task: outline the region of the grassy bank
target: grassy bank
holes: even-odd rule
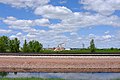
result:
[[[63,79],[51,78],[47,79],[43,78],[1,78],[0,80],[65,80]]]
[[[113,80],[120,80],[120,78],[116,78],[118,79],[110,79]]]
[[[60,51],[46,50],[41,50],[40,53],[48,54],[52,53],[50,54],[56,54],[69,53],[67,54],[74,53],[78,53],[76,54],[85,53],[91,53],[90,49],[81,49],[77,50],[66,50]],[[96,49],[94,53],[120,53],[120,50],[118,49],[112,49],[114,50],[110,49]]]
[[[4,78],[0,79],[1,80],[63,80],[65,79],[61,79],[51,78],[47,79],[43,78]],[[109,79],[112,80],[120,80],[119,78],[117,79]]]

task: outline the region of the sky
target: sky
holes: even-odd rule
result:
[[[20,39],[22,45],[25,39],[28,41],[32,40],[36,40],[43,44],[44,48],[51,47],[57,47],[57,45],[61,43],[65,43],[63,46],[66,48],[82,48],[82,44],[85,44],[85,48],[89,47],[89,42],[90,44],[91,39],[94,39],[96,47],[99,48],[109,48],[113,47],[116,48],[120,48],[120,0],[0,0],[0,36],[4,36],[3,35],[7,36],[11,39],[17,38]]]

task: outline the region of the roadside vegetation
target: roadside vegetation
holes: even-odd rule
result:
[[[47,79],[43,78],[1,78],[1,80],[64,80],[64,79],[52,78],[47,78],[49,79],[45,78]]]
[[[55,78],[38,78],[34,77],[28,78],[21,78],[23,77],[19,78],[6,78],[6,76],[10,73],[8,72],[0,72],[0,80],[63,80],[65,79]],[[14,72],[14,75],[17,75],[17,72]]]
[[[109,79],[112,80],[120,80],[120,78],[116,78],[118,79]]]
[[[72,53],[70,54],[75,53],[79,53],[77,54],[82,53],[119,53],[120,51],[120,49],[118,48],[112,48],[100,49],[96,48],[94,43],[94,39],[93,38],[90,42],[90,46],[88,48],[74,49],[68,50],[56,51],[47,49],[43,49],[43,47],[42,43],[41,43],[38,41],[34,40],[27,42],[27,40],[24,40],[23,46],[20,46],[20,40],[18,38],[10,39],[6,36],[1,36],[0,39],[0,53],[42,53],[46,54],[50,53],[48,54],[59,53],[68,53],[68,54]]]

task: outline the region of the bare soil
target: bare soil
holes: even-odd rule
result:
[[[120,72],[120,58],[111,57],[109,58],[104,58],[102,57],[101,59],[101,56],[96,58],[88,58],[90,57],[84,58],[79,57],[73,58],[58,58],[60,57],[56,58],[48,57],[49,58],[45,57],[41,58],[40,56],[40,58],[36,57],[38,58],[33,57],[35,58],[29,57],[13,57],[8,56],[4,57],[0,57],[0,72]]]

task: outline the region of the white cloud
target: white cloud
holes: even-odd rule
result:
[[[18,36],[12,35],[11,34],[10,39],[13,39],[17,37]]]
[[[67,17],[69,18],[62,19],[61,23],[54,24],[50,25],[50,28],[54,29],[52,30],[57,30],[63,32],[75,32],[81,29],[82,28],[89,27],[87,28],[96,26],[101,25],[105,25],[117,27],[120,27],[120,22],[119,24],[120,18],[117,16],[109,16],[109,17],[98,14],[94,14],[94,15],[89,13],[85,13],[75,12],[73,16],[71,17]]]
[[[88,10],[92,10],[97,12],[103,15],[110,15],[114,13],[116,9],[117,10],[120,10],[120,0],[80,0],[80,4],[84,4],[84,9]]]
[[[105,32],[105,34],[109,34],[111,32],[109,30]]]
[[[7,20],[12,21],[16,21],[18,19],[14,18],[16,17],[11,16],[7,17]]]
[[[29,34],[25,35],[25,39],[27,39],[27,41],[35,40],[40,41],[41,41],[37,35],[32,34],[28,33]]]
[[[93,34],[89,34],[89,38],[88,36],[89,39],[93,39],[97,38],[97,36]]]
[[[15,35],[20,36],[22,36],[22,34],[23,33],[19,32]]]
[[[75,36],[79,35],[78,34],[74,32],[73,32],[71,33],[70,34],[70,35]]]
[[[111,39],[113,37],[110,35],[106,35],[102,37],[104,38],[102,39]]]
[[[37,7],[34,13],[37,15],[40,15],[47,18],[56,19],[64,19],[69,17],[67,16],[72,17],[71,14],[72,16],[72,11],[69,9],[63,6],[56,6],[48,5],[44,5],[46,6]]]
[[[20,29],[27,30],[25,29],[29,30],[32,28],[30,27],[39,26],[46,26],[50,24],[48,23],[50,23],[48,19],[44,19],[43,17],[43,19],[29,20],[18,20],[14,17],[8,17],[2,21],[4,22],[4,23],[10,26],[8,27],[11,28],[16,29]]]
[[[13,37],[17,37],[23,42],[24,39],[31,40],[35,39],[43,43],[46,48],[48,44],[51,47],[55,47],[60,43],[65,42],[63,41],[68,40],[66,47],[82,47],[81,44],[81,43],[85,43],[86,48],[87,47],[89,46],[89,42],[92,38],[95,39],[96,43],[96,45],[101,45],[96,47],[110,47],[110,45],[115,45],[110,43],[111,40],[113,40],[113,36],[106,34],[102,36],[98,36],[93,34],[91,34],[88,36],[81,36],[75,31],[81,30],[81,28],[94,26],[99,25],[107,25],[120,27],[120,23],[118,22],[120,19],[119,17],[115,16],[109,16],[109,17],[98,14],[93,14],[95,15],[88,13],[84,13],[76,12],[71,14],[74,16],[63,19],[61,17],[61,22],[56,24],[50,24],[50,22],[49,20],[45,18],[41,19],[29,20],[19,20],[13,17],[9,17],[3,20],[3,22],[9,25],[9,28],[16,29],[20,29],[24,32],[27,32],[26,36],[25,34],[18,33],[15,35],[10,36]],[[47,31],[45,30],[36,29],[33,27],[37,25],[41,26],[47,26],[51,29]],[[65,36],[64,33],[69,31],[71,36]]]
[[[0,3],[9,4],[13,6],[14,7],[29,7],[34,8],[39,6],[44,5],[50,2],[50,0],[0,0]]]
[[[35,25],[42,26],[48,26],[50,23],[48,19],[37,19],[33,21]]]
[[[12,32],[12,30],[10,30],[0,29],[0,34],[7,34]]]
[[[0,20],[3,20],[5,18],[0,17]]]

